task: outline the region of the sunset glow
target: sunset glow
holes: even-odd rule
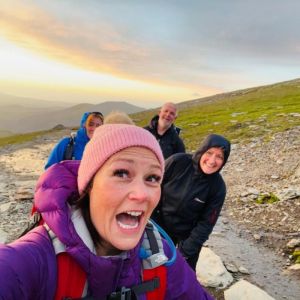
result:
[[[155,3],[145,2],[141,5],[132,4],[128,5],[107,3],[105,5],[91,0],[89,6],[67,0],[60,2],[47,1],[43,2],[10,0],[12,1],[1,3],[0,20],[0,92],[19,96],[75,103],[85,102],[98,103],[105,101],[126,101],[146,107],[158,106],[165,101],[179,102],[224,92],[288,80],[299,77],[299,31],[295,30],[300,24],[299,18],[291,17],[298,9],[300,5],[295,2],[266,6],[257,0],[242,5],[232,1],[220,4],[211,11],[210,6],[193,0],[188,7],[179,3],[171,5],[161,2],[159,12]],[[245,13],[257,5],[262,6],[250,19]],[[265,9],[275,17],[266,19],[264,13]],[[229,13],[234,11],[228,23],[224,9]],[[280,22],[278,22],[275,12],[281,10]],[[274,37],[275,31],[280,37],[280,45]],[[278,24],[285,25],[277,29]]]
[[[89,97],[89,95],[100,95],[104,97],[110,97],[113,90],[114,97],[124,98],[133,97],[129,95],[135,95],[135,99],[142,98],[150,101],[154,97],[158,100],[168,99],[171,94],[175,92],[178,98],[183,98],[188,95],[189,91],[188,89],[163,86],[158,85],[135,80],[128,80],[110,75],[87,71],[65,64],[61,63],[39,56],[33,54],[4,41],[1,41],[0,56],[1,71],[0,76],[0,86],[13,87],[13,94],[22,96],[35,95],[34,91],[30,92],[31,89],[43,89],[48,90],[48,95],[44,93],[43,98],[47,100],[59,100],[51,90],[54,87],[63,93],[70,92],[75,92],[82,93]]]

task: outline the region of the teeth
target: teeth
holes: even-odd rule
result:
[[[138,222],[137,222],[133,225],[124,224],[118,221],[118,223],[121,228],[128,229],[133,229],[138,227]]]
[[[126,213],[132,216],[136,216],[137,217],[141,215],[142,213],[143,212],[131,211],[127,211]]]

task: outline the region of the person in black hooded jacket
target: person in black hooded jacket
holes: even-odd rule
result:
[[[173,124],[177,117],[177,109],[175,104],[170,102],[166,102],[161,108],[158,115],[154,116],[151,120],[149,125],[144,127],[144,128],[152,133],[155,137],[159,143],[165,159],[172,155],[176,153],[185,152],[185,147],[183,142],[179,136],[180,129]]]
[[[214,134],[209,134],[194,154],[180,153],[173,155],[166,160],[165,172],[162,184],[162,192],[160,201],[151,218],[164,228],[171,237],[191,267],[195,270],[198,259],[203,243],[207,240],[215,225],[223,205],[226,194],[226,185],[220,173],[220,171],[226,163],[230,153],[230,142],[222,136]]]

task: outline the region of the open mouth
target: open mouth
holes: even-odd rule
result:
[[[126,229],[134,229],[138,227],[140,222],[141,217],[143,214],[143,212],[141,211],[127,211],[122,213],[121,213],[116,216],[117,222],[120,227]]]

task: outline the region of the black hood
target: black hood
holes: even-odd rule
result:
[[[193,155],[193,160],[194,166],[198,171],[199,169],[199,161],[202,155],[209,149],[213,147],[219,147],[223,149],[224,153],[224,161],[222,166],[217,173],[223,168],[227,161],[230,154],[230,151],[231,147],[230,143],[227,139],[220,135],[214,134],[209,134],[202,143],[199,148]]]

